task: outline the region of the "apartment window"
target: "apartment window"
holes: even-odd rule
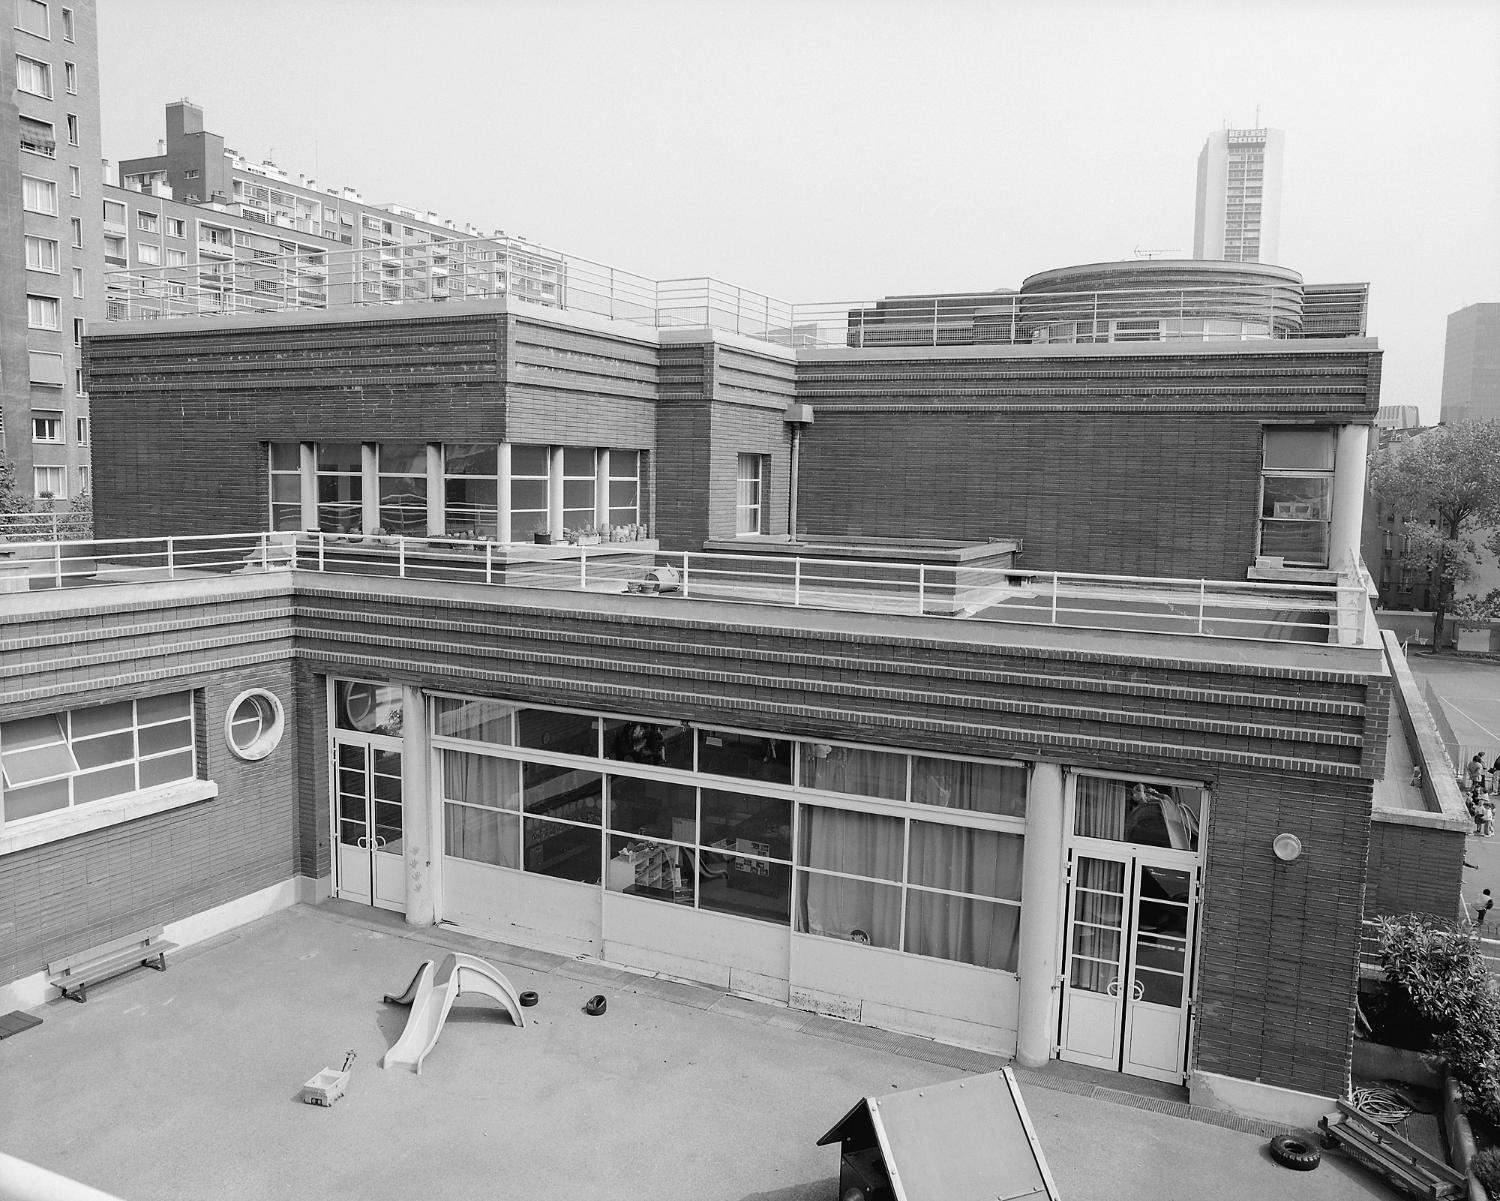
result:
[[[44,330],[57,330],[59,326],[59,303],[56,297],[32,295],[27,296],[28,328]]]
[[[48,99],[52,98],[51,65],[17,54],[17,78],[16,87],[21,91]]]
[[[1259,555],[1283,558],[1288,566],[1326,567],[1328,563],[1336,431],[1330,428],[1308,427],[1269,427],[1265,430]]]
[[[465,531],[476,537],[485,536],[492,538],[498,537],[498,453],[496,444],[450,445],[444,447],[445,530],[450,533]]]
[[[65,372],[63,356],[57,352],[28,350],[30,383],[62,389],[65,381]]]
[[[52,124],[22,116],[19,121],[21,149],[26,152],[50,158],[55,158],[56,148],[55,130]]]
[[[104,250],[106,258],[115,260],[121,263],[125,261],[126,252],[125,237],[117,235],[106,235],[104,239]]]
[[[736,534],[757,534],[763,532],[764,508],[762,504],[764,456],[752,454],[740,454],[738,458],[736,504]]]
[[[74,13],[72,9],[66,8],[62,8],[61,13],[64,40],[71,43],[75,41]]]
[[[427,529],[426,443],[418,442],[405,443],[383,443],[378,448],[379,524],[388,534],[423,536]]]
[[[76,298],[80,298],[84,297],[84,273],[82,268],[78,267],[71,268],[73,296]]]
[[[89,438],[89,419],[86,417],[78,417],[76,420],[76,440],[78,445],[83,446],[88,444]]]
[[[167,217],[165,221],[165,231],[167,236],[180,239],[186,237],[186,219],[173,218]]]
[[[296,531],[303,528],[301,509],[301,445],[294,443],[269,443],[271,523],[272,530]]]
[[[70,218],[71,238],[72,246],[76,248],[82,248],[82,220],[78,217]]]
[[[26,269],[57,274],[59,269],[59,254],[58,243],[54,240],[30,236],[24,238]]]
[[[69,145],[76,147],[80,144],[79,117],[75,114],[68,114],[66,118],[66,123]]]
[[[187,254],[186,250],[168,248],[165,252],[165,261],[167,266],[184,266],[187,262]]]
[[[81,196],[81,171],[79,167],[72,165],[69,169],[69,179],[70,193],[73,197],[77,197]]]
[[[156,213],[140,210],[137,214],[137,226],[140,231],[155,234],[158,230],[158,217]]]
[[[83,372],[82,368],[76,368],[74,372],[74,386],[75,394],[82,398],[85,394],[83,379]]]
[[[74,318],[72,323],[73,327],[73,342],[74,346],[81,346],[85,327],[84,319],[80,318]]]
[[[199,171],[196,169],[188,169],[184,171],[184,177],[187,179],[195,179],[199,178]]]
[[[26,211],[55,216],[58,212],[57,186],[55,182],[27,176],[23,176],[23,207]]]
[[[34,496],[39,499],[67,499],[66,470],[63,466],[34,467]]]
[[[196,777],[195,727],[192,692],[182,692],[0,723],[0,770],[3,774],[3,819],[9,823]]]
[[[103,218],[105,222],[117,225],[125,225],[127,217],[126,206],[120,202],[105,200],[103,204]]]
[[[512,540],[519,541],[530,539],[535,533],[548,531],[550,526],[548,512],[549,447],[541,445],[515,445],[511,451],[511,486]],[[561,537],[561,531],[552,531],[557,536]]]
[[[63,433],[63,414],[59,412],[40,410],[34,410],[32,418],[33,432],[33,443],[62,444],[64,440]]]
[[[42,38],[50,38],[50,25],[48,4],[41,0],[16,0],[15,28]]]
[[[65,62],[65,83],[67,94],[77,94],[78,90],[77,81],[77,67],[75,63],[71,62]]]
[[[640,522],[640,475],[641,452],[616,449],[610,451],[609,462],[608,520],[611,525],[635,524]]]
[[[147,265],[160,265],[162,261],[161,247],[155,244],[141,243],[137,245],[137,259],[140,264]]]
[[[78,467],[79,491],[79,495],[87,494],[90,490],[91,479],[90,474],[90,468],[86,465],[82,465]]]

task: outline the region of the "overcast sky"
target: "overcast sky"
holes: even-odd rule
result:
[[[1280,260],[1312,282],[1371,282],[1371,331],[1386,349],[1383,403],[1415,403],[1436,420],[1446,314],[1471,303],[1500,300],[1500,5],[1490,0],[1265,0],[1250,4],[1155,0],[937,2],[933,0],[257,0],[99,0],[104,152],[111,160],[154,153],[167,101],[185,97],[205,108],[205,124],[243,154],[383,202],[394,201],[660,278],[707,275],[796,303],[850,301],[900,291],[961,291],[1013,286],[1037,270],[1169,250],[1191,257],[1196,156],[1211,130],[1260,123],[1287,131]]]

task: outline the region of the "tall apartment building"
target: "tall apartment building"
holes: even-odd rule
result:
[[[103,316],[103,243],[99,220],[102,188],[97,39],[94,1],[11,0],[12,17],[0,20],[0,108],[16,149],[0,155],[0,425],[4,455],[15,471],[19,488],[40,498],[71,499],[89,487],[89,403],[82,386],[81,348],[85,324]]]
[[[512,293],[544,305],[564,303],[567,273],[564,256],[498,230],[490,233],[399,204],[370,204],[352,187],[319,189],[315,180],[290,173],[269,162],[254,163],[225,146],[223,137],[204,129],[202,109],[183,99],[166,106],[165,134],[156,155],[120,161],[118,187],[109,190],[104,211],[107,268],[132,268],[132,286],[111,282],[108,299],[114,316],[193,311],[263,311],[347,303],[381,304],[406,300],[451,299]],[[342,255],[330,274],[327,251],[360,251]]]
[[[1446,422],[1475,418],[1500,419],[1500,301],[1469,305],[1448,316],[1441,393],[1441,421]]]
[[[1279,230],[1284,131],[1258,127],[1254,129],[1225,129],[1209,135],[1199,156],[1193,258],[1273,263],[1279,262]]]

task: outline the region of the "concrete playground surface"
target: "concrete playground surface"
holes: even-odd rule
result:
[[[695,987],[433,929],[416,929],[337,903],[292,908],[172,956],[168,972],[135,971],[92,990],[85,1005],[59,1000],[34,1011],[44,1023],[0,1042],[0,1149],[128,1200],[299,1198],[513,1197],[536,1201],[585,1197],[709,1201],[837,1201],[838,1149],[813,1145],[859,1099],[1000,1067],[996,1058]],[[1330,1152],[1314,1173],[1291,1173],[1268,1158],[1263,1124],[1191,1110],[1162,1089],[1125,1093],[1122,1077],[1058,1066],[1016,1073],[1060,1194],[1069,1201],[1242,1201],[1287,1197],[1316,1201],[1397,1196],[1373,1175]],[[403,1030],[407,1010],[381,1000],[404,989],[421,962],[450,950],[479,954],[540,999],[519,1030],[492,1000],[461,998],[420,1075],[378,1067]],[[328,1109],[301,1103],[301,1084],[352,1050],[357,1054],[347,1095]],[[600,1017],[582,1011],[596,992],[609,1000]]]

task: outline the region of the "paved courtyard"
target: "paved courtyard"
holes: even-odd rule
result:
[[[175,956],[168,973],[138,971],[101,986],[84,1005],[55,1001],[37,1012],[44,1024],[0,1042],[0,1149],[134,1201],[327,1197],[403,1201],[414,1196],[553,1198],[690,1198],[696,1201],[837,1201],[838,1150],[813,1143],[863,1095],[888,1093],[1000,1066],[988,1057],[594,964],[380,921],[373,913],[329,905],[293,908]],[[1300,1198],[1315,1201],[1396,1196],[1363,1170],[1329,1155],[1313,1174],[1276,1167],[1265,1151],[1269,1127],[1224,1117],[1202,1122],[1166,1088],[1120,1093],[1121,1077],[1055,1068],[1017,1074],[1061,1195],[1071,1201]],[[541,1000],[518,1030],[491,1001],[461,1001],[420,1076],[377,1066],[404,1026],[406,1011],[380,999],[404,988],[420,962],[454,949],[483,955]],[[301,1083],[350,1049],[358,1054],[348,1095],[328,1110],[299,1103]],[[595,992],[609,997],[605,1015],[588,1017],[581,1008]]]

